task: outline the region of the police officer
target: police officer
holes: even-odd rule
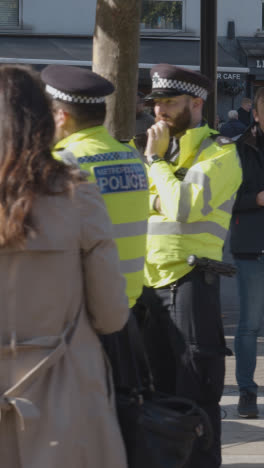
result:
[[[138,152],[112,138],[103,124],[106,112],[105,97],[114,91],[113,85],[107,80],[95,73],[87,69],[67,66],[51,65],[43,70],[41,76],[46,85],[46,91],[53,99],[54,115],[56,126],[56,137],[55,156],[62,159],[69,164],[77,164],[84,170],[90,173],[89,180],[97,183],[104,199],[113,224],[114,234],[121,261],[121,269],[127,281],[127,292],[130,308],[134,306],[137,298],[141,293],[143,285],[143,273],[148,213],[148,187],[146,173]]]
[[[221,465],[220,429],[221,430],[219,401],[222,394],[224,382],[224,360],[226,349],[220,310],[219,279],[216,275],[202,272],[188,265],[187,257],[192,254],[221,261],[223,245],[229,225],[232,208],[237,190],[241,182],[241,170],[235,147],[231,140],[220,136],[202,120],[203,105],[211,88],[209,80],[196,72],[166,64],[158,64],[151,69],[152,90],[147,100],[154,105],[156,124],[149,129],[145,150],[149,179],[151,209],[148,228],[144,291],[140,300],[144,302],[150,311],[149,318],[144,328],[145,342],[152,367],[156,386],[161,391],[172,392],[179,396],[191,398],[207,411],[214,429],[214,444],[208,452],[203,451],[202,445],[195,446],[187,468],[217,468]],[[184,352],[177,329],[181,331],[185,344]],[[139,143],[136,137],[133,142]]]

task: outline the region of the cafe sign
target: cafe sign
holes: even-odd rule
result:
[[[220,80],[241,80],[242,74],[240,73],[221,72],[218,72],[217,75],[217,79]]]
[[[256,62],[256,68],[259,69],[264,69],[264,59],[257,59]]]
[[[264,58],[262,57],[249,57],[248,61],[248,65],[251,73],[256,75],[256,77],[263,77],[264,71]]]
[[[258,56],[252,57],[248,57],[248,66],[250,69],[250,73],[256,75],[256,77],[263,77],[264,71],[264,57],[260,56],[256,57]]]

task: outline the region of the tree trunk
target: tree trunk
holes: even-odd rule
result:
[[[138,82],[139,29],[141,6],[141,0],[97,0],[96,19],[96,23],[93,44],[93,71],[103,76],[113,83],[115,87],[115,92],[106,99],[107,109],[107,116],[105,124],[108,129],[113,136],[118,139],[125,139],[129,140],[134,134],[135,129],[136,97]]]

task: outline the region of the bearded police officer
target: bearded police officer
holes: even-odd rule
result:
[[[52,65],[45,68],[42,72],[42,79],[46,84],[46,91],[53,99],[54,115],[56,126],[56,137],[55,156],[62,159],[69,164],[77,164],[84,170],[90,173],[89,180],[97,182],[113,224],[114,234],[118,249],[121,262],[121,269],[127,281],[127,293],[131,309],[135,303],[137,298],[141,293],[143,285],[143,273],[148,210],[148,187],[145,169],[137,151],[120,143],[110,136],[107,130],[103,125],[106,110],[105,97],[114,91],[113,85],[107,80],[95,73],[87,69],[67,66]]]
[[[241,180],[241,170],[235,147],[231,140],[220,136],[202,120],[203,105],[210,90],[210,82],[206,77],[192,71],[166,64],[158,64],[151,70],[152,91],[148,98],[149,103],[153,103],[157,123],[149,129],[144,152],[148,166],[150,193],[150,215],[148,229],[145,271],[145,286],[141,299],[150,311],[149,318],[144,328],[145,342],[152,367],[156,386],[161,391],[173,392],[177,395],[193,399],[208,412],[214,431],[214,444],[206,453],[201,446],[195,446],[187,468],[218,468],[221,464],[220,430],[221,430],[219,401],[222,394],[224,382],[224,361],[226,350],[220,310],[219,279],[217,275],[203,272],[188,265],[187,258],[191,254],[216,260],[222,260],[222,249],[229,225],[232,208]],[[185,344],[185,350],[179,359],[181,349],[176,329],[181,331]],[[133,143],[142,145],[142,138],[136,138]]]

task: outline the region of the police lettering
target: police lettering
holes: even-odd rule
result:
[[[117,165],[98,167],[94,167],[94,173],[101,192],[102,194],[132,191],[147,190],[148,187],[146,175],[143,166],[140,164],[127,164],[125,165]]]

